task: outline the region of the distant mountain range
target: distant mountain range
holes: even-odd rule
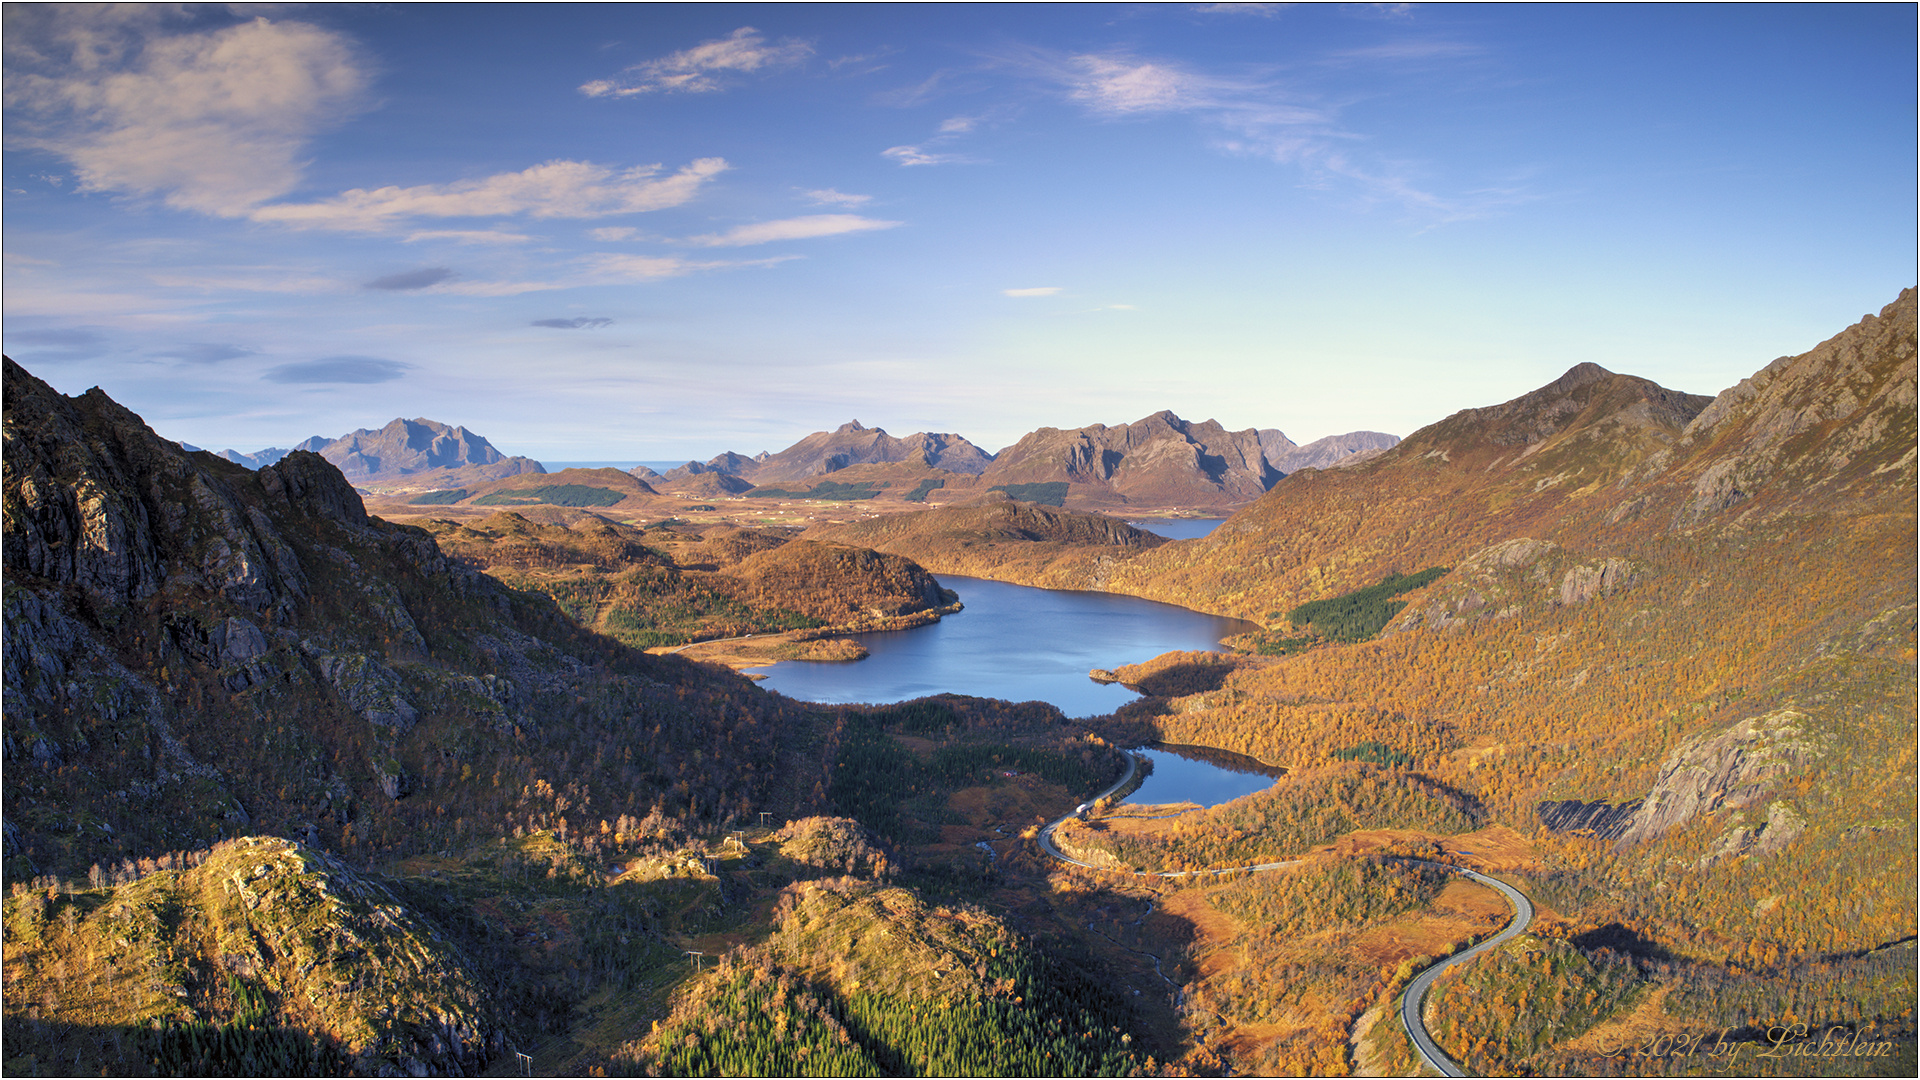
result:
[[[411,478],[426,480],[421,487],[450,487],[526,474],[543,474],[547,470],[532,458],[504,455],[481,436],[466,429],[423,418],[396,419],[379,429],[360,429],[332,440],[316,435],[292,448],[317,453],[340,469],[349,481],[360,486],[389,484]],[[292,451],[270,447],[248,455],[229,449],[217,452],[216,456],[256,470],[276,463]],[[181,443],[188,450],[200,449]]]
[[[1398,443],[1397,437],[1375,432],[1352,432],[1299,446],[1275,429],[1230,432],[1214,420],[1195,423],[1164,410],[1129,424],[1037,429],[994,455],[955,433],[914,433],[899,439],[853,420],[831,432],[816,432],[777,454],[722,453],[704,463],[693,461],[662,474],[643,468],[633,472],[660,490],[689,497],[720,497],[764,487],[815,481],[858,466],[900,466],[898,470],[865,469],[852,474],[863,480],[937,478],[948,497],[1012,487],[1032,501],[1039,486],[1056,485],[1044,500],[1086,508],[1184,505],[1223,508],[1251,502],[1289,472],[1365,459]]]
[[[778,453],[724,453],[660,473],[643,466],[630,471],[652,491],[688,498],[722,498],[761,489],[808,490],[826,477],[878,484],[930,485],[942,502],[1011,487],[1024,498],[1085,509],[1184,506],[1225,510],[1253,501],[1284,476],[1304,468],[1325,468],[1362,461],[1398,443],[1397,436],[1367,431],[1336,435],[1298,446],[1278,429],[1228,431],[1214,420],[1193,423],[1165,410],[1129,424],[1037,429],[994,455],[955,433],[914,433],[900,438],[854,420],[829,432],[814,432]],[[394,490],[447,490],[548,471],[530,458],[504,456],[484,438],[466,429],[421,418],[395,420],[379,430],[362,429],[332,440],[316,436],[292,448],[320,453],[358,487]],[[274,464],[291,451],[272,447],[249,454],[224,449],[215,456],[255,469]]]

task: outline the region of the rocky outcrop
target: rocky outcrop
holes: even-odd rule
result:
[[[1680,449],[1712,452],[1692,476],[1690,496],[1673,515],[1675,527],[1689,528],[1740,504],[1770,485],[1783,487],[1799,499],[1817,498],[1820,485],[1866,476],[1886,476],[1912,483],[1915,476],[1916,292],[1909,288],[1893,303],[1802,355],[1778,359],[1716,397],[1687,427]],[[1805,443],[1819,446],[1816,453],[1800,452]]]
[[[392,670],[371,657],[363,654],[337,655],[318,653],[313,655],[316,666],[349,708],[371,724],[396,729],[403,733],[411,729],[419,713],[404,696],[401,680]]]
[[[1791,772],[1825,754],[1807,713],[1788,708],[1744,719],[1723,730],[1693,738],[1670,754],[1649,792],[1619,840],[1623,845],[1659,837],[1700,815],[1742,809],[1758,804]]]
[[[1807,821],[1789,802],[1775,801],[1769,805],[1765,819],[1753,824],[1742,823],[1740,815],[1735,815],[1735,824],[1695,863],[1697,869],[1728,859],[1749,855],[1762,856],[1777,853],[1805,832]]]
[[[1613,557],[1576,561],[1577,556],[1551,541],[1520,537],[1489,546],[1463,560],[1443,583],[1436,585],[1422,605],[1402,612],[1382,634],[1387,637],[1419,628],[1458,630],[1481,619],[1510,617],[1539,604],[1577,605],[1620,592],[1639,584],[1643,569],[1628,559]]]
[[[1639,571],[1630,561],[1620,558],[1608,558],[1592,563],[1585,563],[1569,568],[1562,577],[1559,590],[1559,603],[1565,606],[1579,604],[1629,588],[1639,581]]]

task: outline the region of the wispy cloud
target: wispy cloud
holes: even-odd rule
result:
[[[1063,291],[1062,287],[1056,286],[1045,286],[1041,287],[1013,288],[1002,290],[1003,295],[1016,298],[1043,297],[1055,295]]]
[[[1245,2],[1247,3],[1202,3],[1190,5],[1195,10],[1203,13],[1216,14],[1250,15],[1260,17],[1271,18],[1283,10],[1294,5],[1286,3]]]
[[[11,329],[5,333],[7,351],[18,358],[24,351],[33,361],[55,362],[86,359],[101,355],[107,351],[107,337],[91,327],[43,327]]]
[[[497,297],[583,287],[646,283],[709,271],[772,266],[799,257],[790,255],[750,260],[697,260],[674,256],[603,253],[574,260],[570,267],[543,279],[463,280],[436,286],[437,293],[468,296]]]
[[[738,226],[723,233],[691,237],[687,242],[701,246],[745,246],[787,240],[806,239],[858,232],[888,229],[900,226],[903,222],[874,219],[852,214],[821,214]]]
[[[279,383],[302,384],[373,384],[391,381],[402,377],[413,365],[375,357],[344,355],[279,365],[268,369],[262,375],[263,379]]]
[[[250,217],[291,227],[383,233],[417,217],[478,217],[524,215],[536,218],[590,218],[658,210],[685,204],[710,180],[729,167],[722,158],[701,158],[671,174],[662,175],[662,165],[646,165],[620,171],[583,161],[552,161],[517,172],[452,183],[350,190],[331,198],[305,204],[281,203],[256,208]]]
[[[1390,62],[1449,59],[1479,55],[1485,51],[1479,46],[1469,43],[1449,40],[1409,39],[1372,46],[1343,50],[1330,54],[1328,61],[1334,63],[1345,61],[1386,61]]]
[[[529,242],[533,239],[530,235],[495,230],[424,230],[411,233],[403,239],[407,243],[430,242],[449,242],[465,244],[512,244]]]
[[[752,27],[741,27],[731,35],[627,68],[614,78],[589,81],[578,88],[587,97],[620,97],[659,92],[702,93],[722,89],[722,76],[731,73],[747,73],[797,64],[813,52],[811,44],[792,39],[771,44]]]
[[[837,205],[852,208],[861,206],[871,201],[872,195],[843,193],[833,189],[817,189],[804,192],[803,196],[817,205]]]
[[[1226,88],[1218,81],[1168,64],[1143,61],[1122,55],[1080,55],[1069,58],[1062,76],[1070,98],[1097,112],[1116,114],[1189,110],[1217,104]]]
[[[959,163],[969,161],[964,155],[932,152],[925,150],[921,146],[901,145],[882,150],[881,155],[895,161],[902,166],[922,166],[952,163]]]
[[[230,344],[218,343],[190,343],[150,354],[159,358],[175,359],[198,365],[213,365],[256,354],[255,350]]]
[[[614,319],[603,317],[576,317],[572,318],[556,318],[533,320],[530,325],[537,327],[560,329],[597,329],[613,325]]]
[[[616,242],[628,240],[637,236],[640,232],[635,227],[613,226],[611,227],[600,227],[589,230],[588,234],[592,239],[602,242]]]
[[[424,289],[447,282],[458,276],[450,267],[425,267],[418,269],[390,274],[365,282],[362,288],[380,291],[414,291]]]
[[[1050,84],[1094,115],[1112,120],[1155,115],[1186,115],[1217,132],[1216,147],[1230,153],[1261,157],[1299,169],[1305,186],[1344,191],[1365,201],[1396,204],[1438,222],[1471,219],[1526,200],[1525,191],[1511,187],[1441,192],[1421,182],[1414,167],[1364,154],[1365,136],[1342,126],[1337,109],[1301,89],[1261,74],[1220,74],[1121,51],[1065,55],[1027,48],[1004,55],[1002,61]],[[1402,42],[1346,51],[1329,59],[1335,63],[1444,59],[1471,55],[1476,48],[1456,42]]]
[[[364,108],[370,78],[347,37],[314,25],[261,18],[211,31],[169,32],[180,12],[163,5],[11,5],[7,13],[5,101],[9,109],[9,142],[56,152],[73,165],[80,190],[160,197],[168,206],[223,217],[245,216],[252,207],[295,188],[302,174],[302,157],[311,136]]]

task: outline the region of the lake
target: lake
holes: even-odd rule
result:
[[[1252,758],[1212,748],[1162,744],[1138,749],[1133,752],[1152,761],[1152,770],[1136,791],[1126,797],[1125,802],[1141,805],[1193,803],[1203,807],[1215,806],[1269,788],[1285,771],[1268,766]]]
[[[1119,685],[1093,683],[1087,671],[1140,662],[1171,650],[1221,651],[1220,638],[1257,629],[1253,624],[1117,594],[1048,590],[981,579],[940,575],[940,583],[959,594],[965,610],[925,627],[903,631],[852,635],[871,652],[867,659],[848,663],[787,662],[753,670],[768,677],[759,685],[796,699],[826,703],[889,703],[945,692],[1015,701],[1043,700],[1076,718],[1111,712],[1140,695]]]

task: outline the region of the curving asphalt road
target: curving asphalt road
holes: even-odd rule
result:
[[[1514,918],[1495,936],[1426,968],[1410,982],[1400,1001],[1400,1017],[1410,1040],[1428,1066],[1447,1078],[1467,1075],[1437,1045],[1426,1028],[1422,1014],[1427,994],[1441,973],[1500,946],[1527,931],[1534,917],[1534,907],[1526,896],[1508,884],[1469,868],[1421,859],[1402,860],[1459,874],[1498,891],[1514,910]],[[1132,754],[1125,754],[1129,767],[1117,783],[1076,807],[1075,811],[1045,826],[1038,835],[1038,844],[1048,855],[1063,862],[1095,870],[1125,873],[1139,877],[1173,878],[1271,870],[1296,865],[1306,860],[1298,859],[1211,870],[1171,872],[1121,871],[1088,863],[1065,854],[1053,842],[1054,831],[1086,807],[1120,789],[1134,777],[1138,763]]]
[[[1460,874],[1498,891],[1513,908],[1515,915],[1506,928],[1491,938],[1425,969],[1410,982],[1400,1001],[1400,1017],[1410,1040],[1428,1065],[1443,1076],[1462,1077],[1466,1075],[1436,1044],[1424,1025],[1423,1011],[1426,996],[1436,979],[1449,968],[1466,962],[1515,938],[1529,927],[1534,916],[1534,909],[1527,897],[1512,886],[1481,873],[1461,867],[1424,860],[1408,860]]]

